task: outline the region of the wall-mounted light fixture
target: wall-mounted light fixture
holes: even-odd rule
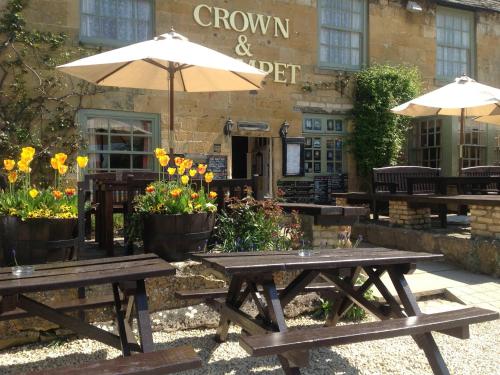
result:
[[[423,10],[422,6],[417,3],[418,2],[412,1],[408,1],[406,8],[409,12],[416,13],[422,12]]]
[[[223,131],[226,136],[230,136],[232,132],[233,126],[234,125],[233,121],[229,118],[225,123],[223,130]]]
[[[287,121],[284,121],[281,126],[279,132],[280,136],[282,139],[286,139],[288,133],[289,125]]]

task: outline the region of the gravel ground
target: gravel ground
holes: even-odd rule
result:
[[[303,370],[303,374],[348,374],[353,375],[412,374],[417,375],[432,374],[424,355],[410,337],[397,338],[312,350],[309,368]],[[213,339],[214,329],[175,330],[168,332],[164,330],[154,333],[154,339],[158,349],[171,347],[187,344],[192,345],[202,358],[205,365],[203,369],[185,372],[190,375],[227,374],[283,374],[275,357],[251,358],[238,345],[238,329],[231,328],[228,343],[216,344]],[[82,362],[113,358],[120,355],[119,351],[89,339],[73,339],[73,340],[23,346],[0,352],[0,374],[14,374],[37,369],[76,365]],[[500,375],[500,324],[496,321],[471,326],[471,339],[465,341],[436,333],[434,336],[451,373],[463,375],[476,374]],[[454,308],[458,305],[440,300],[421,302],[422,309],[427,312]],[[317,326],[319,322],[308,317],[299,317],[288,322],[294,326]],[[100,325],[105,328],[112,330],[112,325]],[[159,320],[158,315],[154,315],[152,319]]]

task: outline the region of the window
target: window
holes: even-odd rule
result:
[[[303,119],[303,130],[305,139],[304,150],[304,171],[306,174],[319,175],[330,175],[343,173],[343,138],[345,127],[344,119],[340,118],[308,117]]]
[[[464,168],[482,165],[486,164],[485,163],[486,149],[486,135],[485,128],[483,124],[466,124],[464,131],[463,163]]]
[[[417,152],[418,164],[423,166],[435,168],[440,168],[441,160],[441,137],[442,119],[429,119],[418,122],[420,123],[416,126]]]
[[[89,158],[89,172],[100,172],[120,170],[154,170],[153,151],[159,145],[159,116],[151,114],[134,113],[94,110],[81,110],[80,115],[80,122],[88,143],[87,151]]]
[[[85,42],[109,45],[114,46],[120,46],[146,40],[152,38],[153,32],[153,5],[152,0],[81,0],[80,37],[81,41]]]
[[[366,27],[365,13],[366,4],[364,0],[319,0],[319,36],[320,40],[319,57],[319,63],[320,67],[333,68],[340,68],[358,70],[362,67],[364,61],[365,25]]]
[[[473,72],[472,65],[472,55],[474,39],[473,24],[474,26],[473,13],[460,10],[438,7],[436,18],[436,36],[437,40],[436,51],[436,77],[442,79],[448,80],[466,74],[470,76]]]

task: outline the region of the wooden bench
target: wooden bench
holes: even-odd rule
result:
[[[217,288],[213,289],[184,290],[175,291],[175,296],[181,300],[196,299],[206,300],[209,301],[217,299],[226,297],[228,290],[227,288]],[[308,286],[304,288],[304,293],[311,293],[315,292],[319,294],[326,293],[330,293],[335,292],[335,288],[334,284],[322,282],[320,283],[315,283]],[[285,290],[285,287],[277,287],[278,292]],[[262,292],[262,289],[257,291]]]
[[[468,177],[500,177],[500,166],[487,165],[485,166],[479,166],[464,168],[462,170],[462,175]],[[500,190],[500,184],[492,183],[493,184],[488,184],[485,188],[481,187],[479,189],[482,194],[490,192],[498,193]],[[474,191],[474,186],[472,190]]]
[[[121,357],[114,359],[82,364],[75,367],[69,367],[53,369],[49,369],[32,373],[29,375],[84,375],[88,374],[105,375],[147,375],[168,374],[202,367],[202,361],[191,346],[182,346],[169,349],[146,353],[142,353],[126,357]]]
[[[418,335],[436,331],[464,339],[469,337],[468,328],[470,324],[479,323],[498,319],[500,313],[480,308],[473,307],[432,314],[424,314],[417,316],[365,323],[340,326],[298,329],[262,335],[242,336],[239,344],[250,354],[254,356],[277,355],[292,350],[302,350],[325,346],[341,345],[408,335]]]
[[[388,166],[390,167],[373,168],[373,193],[386,193],[388,192],[392,194],[407,192],[407,183],[406,179],[409,177],[436,177],[440,175],[441,168],[434,168],[418,166]],[[414,193],[426,193],[430,194],[434,193],[435,189],[432,183],[424,183],[414,186]]]

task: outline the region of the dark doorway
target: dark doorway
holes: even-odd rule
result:
[[[247,164],[248,142],[248,137],[232,136],[232,178],[237,179],[247,179]]]

